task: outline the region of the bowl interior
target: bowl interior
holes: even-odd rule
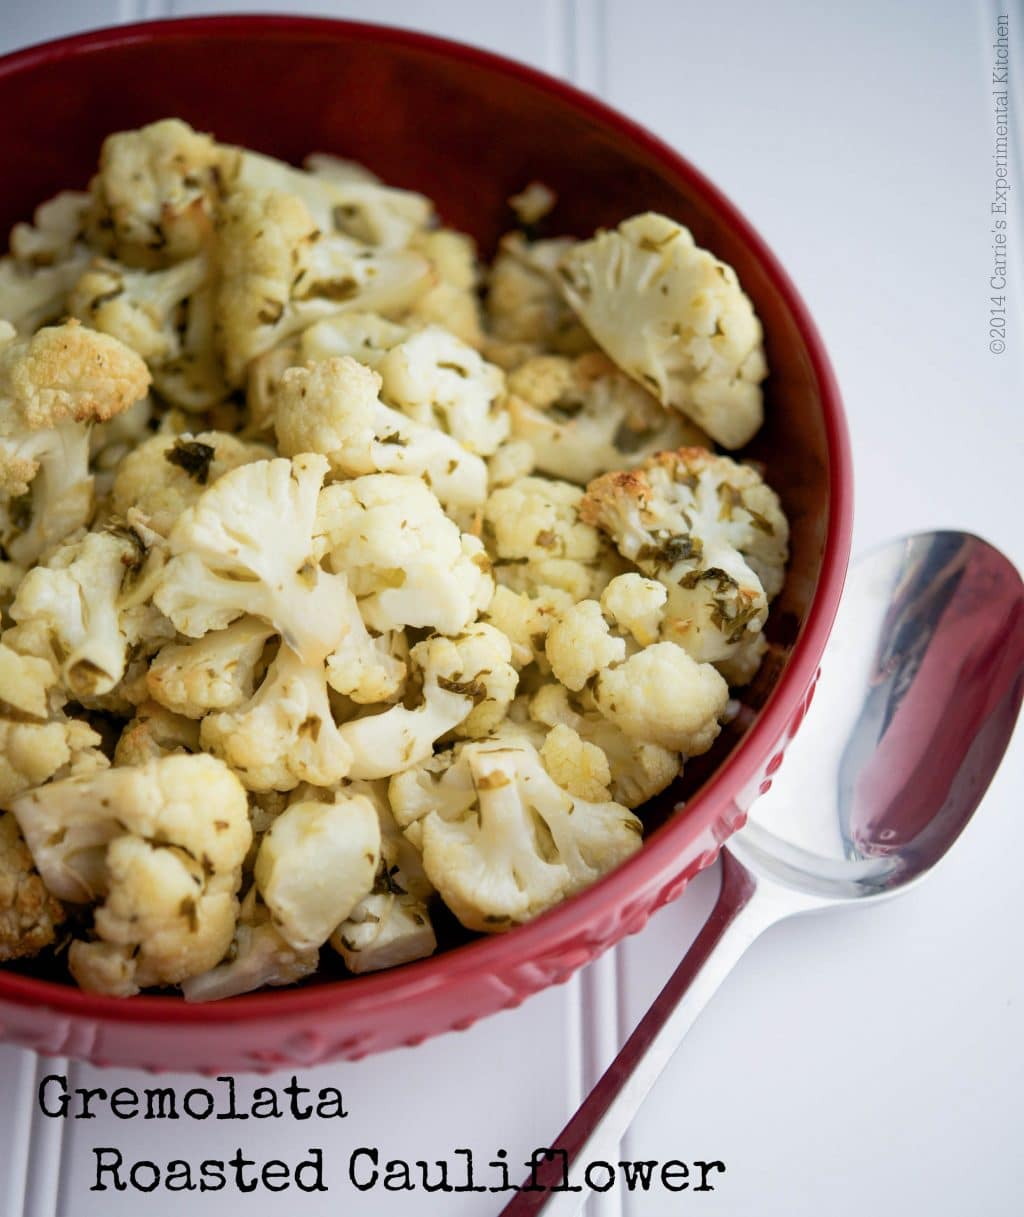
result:
[[[30,216],[35,204],[63,188],[86,185],[105,135],[174,114],[202,130],[296,163],[313,150],[361,160],[389,183],[417,189],[434,198],[446,223],[474,234],[485,258],[513,220],[505,199],[533,178],[548,183],[560,198],[547,230],[583,236],[646,208],[661,211],[689,226],[698,241],[735,267],[764,324],[770,376],[766,386],[766,426],[744,455],[764,461],[792,524],[792,556],[786,586],[769,619],[772,654],[743,701],[755,713],[772,693],[808,620],[819,584],[830,527],[835,533],[834,465],[838,406],[825,404],[827,365],[792,290],[756,234],[705,179],[641,129],[570,89],[483,53],[393,31],[309,20],[261,18],[218,18],[116,30],[20,53],[0,63],[0,158],[9,168],[0,202],[0,231]],[[755,715],[743,715],[707,757],[689,767],[684,781],[644,813],[656,835],[663,831],[681,794],[692,796],[737,746]]]

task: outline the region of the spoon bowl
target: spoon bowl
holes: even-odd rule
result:
[[[910,537],[879,547],[858,560],[843,597],[814,698],[814,716],[823,729],[799,734],[787,749],[781,782],[755,803],[746,825],[725,847],[757,878],[797,889],[833,902],[891,895],[923,876],[946,854],[974,812],[1010,739],[1024,693],[1024,594],[1019,574],[1005,556],[982,539],[958,532],[939,532]]]
[[[529,1214],[566,1217],[578,1211],[584,1191],[563,1189],[563,1169],[574,1186],[587,1162],[614,1156],[615,1147],[695,1019],[750,944],[768,927],[792,915],[896,895],[927,875],[947,854],[980,803],[1008,745],[1024,694],[1024,585],[1012,564],[991,545],[969,534],[948,531],[903,538],[870,552],[853,566],[826,653],[812,711],[814,722],[789,743],[780,782],[756,803],[745,826],[722,848],[722,883],[717,903],[705,926],[622,1050],[555,1142],[565,1159],[555,1156],[505,1208],[501,1217],[525,1217]]]

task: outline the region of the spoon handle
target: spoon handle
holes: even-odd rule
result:
[[[523,1217],[543,1213],[545,1217],[571,1217],[579,1211],[588,1196],[580,1181],[587,1164],[597,1159],[609,1160],[617,1154],[620,1140],[694,1021],[749,945],[780,916],[772,902],[757,900],[758,882],[727,850],[723,850],[722,884],[715,907],[703,929],[611,1065],[553,1143],[551,1157],[537,1166],[499,1217]]]

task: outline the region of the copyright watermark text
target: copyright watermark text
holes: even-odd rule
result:
[[[1007,335],[1007,273],[1009,246],[1009,199],[1011,188],[1009,150],[1009,126],[1010,122],[1009,93],[1010,83],[1009,14],[1001,14],[996,17],[995,39],[992,45],[991,95],[994,105],[994,127],[992,192],[989,205],[991,258],[989,270],[988,347],[991,353],[998,355],[1005,351]]]

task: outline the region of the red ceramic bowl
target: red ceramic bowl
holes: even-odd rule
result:
[[[783,750],[806,710],[841,590],[851,536],[851,464],[840,400],[820,339],[791,282],[750,225],[718,191],[676,152],[618,113],[552,78],[485,52],[429,37],[365,25],[286,17],[214,17],[120,27],[43,45],[0,59],[0,161],[8,167],[0,205],[0,229],[5,229],[58,189],[87,183],[104,135],[173,114],[229,140],[296,162],[314,149],[362,160],[390,183],[419,189],[435,199],[446,222],[475,234],[486,255],[509,222],[506,197],[535,177],[558,191],[557,229],[584,235],[648,208],[664,212],[689,226],[698,240],[735,267],[764,324],[771,377],[767,385],[767,424],[747,454],[766,461],[792,524],[792,560],[786,588],[771,612],[773,656],[745,700],[751,708],[678,787],[643,812],[652,827],[642,851],[600,883],[538,919],[503,936],[473,941],[397,970],[192,1007],[172,997],[103,998],[24,972],[0,971],[0,1037],[44,1052],[130,1066],[221,1071],[308,1065],[334,1057],[352,1058],[466,1026],[568,976],[645,921],[714,858],[781,761]]]

